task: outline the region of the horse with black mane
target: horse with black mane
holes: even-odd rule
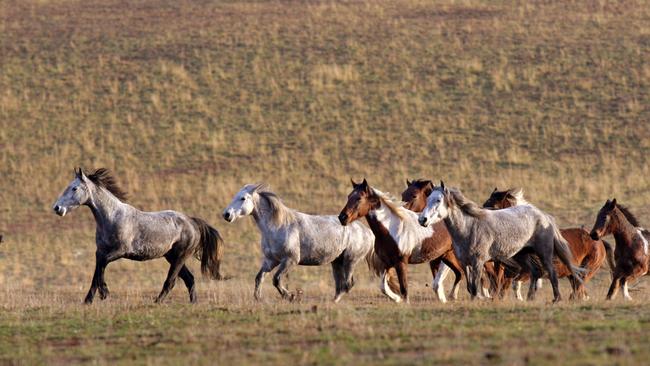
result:
[[[612,280],[607,296],[608,301],[618,293],[619,287],[623,287],[624,298],[628,301],[632,299],[629,293],[628,284],[633,281],[648,273],[650,258],[650,231],[641,228],[637,219],[628,208],[617,203],[616,199],[606,201],[604,205],[599,211],[594,225],[590,234],[593,240],[597,240],[611,233],[615,237],[616,246],[614,254],[616,263],[613,269]]]
[[[156,302],[162,302],[174,286],[179,275],[188,289],[191,304],[196,302],[195,278],[185,264],[186,260],[193,256],[200,257],[202,273],[214,279],[223,279],[219,270],[223,252],[223,240],[218,231],[201,219],[189,216],[175,211],[143,212],[126,203],[126,193],[118,186],[116,181],[107,169],[101,168],[87,175],[80,167],[75,173],[75,177],[53,205],[54,212],[61,217],[82,204],[89,207],[96,221],[96,264],[91,286],[85,299],[86,304],[92,303],[97,290],[102,301],[110,294],[104,279],[105,269],[109,263],[122,258],[141,261],[163,257],[171,264],[166,279]]]

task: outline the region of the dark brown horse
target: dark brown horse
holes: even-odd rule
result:
[[[352,182],[353,189],[349,196],[346,204],[338,217],[342,225],[346,225],[364,216],[375,236],[375,266],[382,277],[382,291],[394,301],[408,300],[408,264],[417,264],[429,262],[434,278],[440,261],[452,268],[460,268],[454,257],[449,255],[451,248],[451,240],[446,230],[434,230],[418,227],[417,216],[414,212],[394,204],[387,196],[371,187],[365,179],[359,184]],[[396,271],[399,287],[392,285],[389,281],[392,271]],[[461,278],[457,275],[456,285]],[[445,301],[443,297],[439,300]]]
[[[586,270],[582,283],[573,278],[569,269],[556,258],[554,262],[555,269],[559,278],[567,277],[571,283],[572,289],[571,299],[587,299],[588,295],[584,285],[592,278],[602,265],[606,258],[609,262],[610,268],[614,268],[614,259],[612,246],[604,240],[592,240],[588,232],[582,228],[568,228],[559,230],[561,234],[568,243],[569,248],[573,255],[574,263]],[[499,192],[496,188],[484,204],[484,208],[501,209],[527,203],[524,198],[521,189],[511,189]],[[503,292],[513,281],[524,282],[531,280],[530,266],[522,266],[522,272],[509,274],[500,272],[497,278],[500,291],[499,296],[504,296]],[[521,287],[517,283],[516,292]],[[516,297],[522,296],[518,292]]]
[[[434,231],[440,233],[439,237],[440,241],[438,245],[449,250],[441,257],[430,262],[432,273],[435,279],[433,286],[436,292],[438,283],[444,280],[444,276],[437,275],[438,269],[443,259],[446,259],[445,264],[454,272],[455,276],[454,287],[450,296],[453,300],[458,296],[454,292],[457,288],[457,284],[462,279],[463,273],[463,268],[453,252],[452,239],[443,220],[433,225]],[[422,211],[426,205],[427,198],[435,187],[431,180],[416,179],[412,181],[406,180],[407,188],[402,194],[402,199],[405,208],[418,213]],[[494,267],[492,263],[487,263],[485,267],[487,278],[482,278],[484,297],[490,297],[488,288],[496,286],[492,282],[492,278],[496,278],[494,271]]]
[[[612,299],[617,293],[620,286],[623,286],[624,299],[631,300],[628,289],[628,284],[642,276],[647,274],[649,265],[649,249],[650,232],[639,227],[638,219],[625,207],[617,204],[616,199],[608,200],[598,213],[596,221],[590,234],[592,239],[596,240],[612,233],[616,241],[615,256],[616,263],[613,269],[613,279],[607,295],[608,300]]]

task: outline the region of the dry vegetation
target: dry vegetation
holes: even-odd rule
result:
[[[555,214],[563,225],[591,225],[596,211],[609,196],[630,205],[648,225],[650,132],[650,8],[648,1],[517,2],[513,1],[239,1],[1,0],[0,5],[0,230],[4,235],[0,259],[0,362],[123,361],[157,362],[196,361],[334,363],[338,356],[349,362],[462,362],[553,363],[566,356],[571,362],[608,363],[647,359],[649,309],[642,300],[631,305],[590,303],[549,308],[542,302],[530,305],[435,305],[424,284],[429,280],[425,268],[417,268],[413,286],[421,297],[412,307],[397,307],[378,297],[364,269],[359,290],[341,308],[328,304],[331,283],[327,268],[296,269],[289,284],[302,286],[313,297],[298,305],[250,304],[250,285],[259,261],[258,234],[248,221],[226,226],[219,212],[244,182],[268,181],[290,206],[309,212],[337,213],[345,202],[349,177],[367,177],[373,185],[398,194],[406,177],[442,178],[480,202],[494,186],[524,186],[530,201]],[[51,213],[50,205],[72,177],[73,166],[110,167],[130,192],[133,205],[148,210],[172,208],[201,216],[219,228],[227,241],[225,271],[236,278],[225,284],[201,283],[201,306],[187,307],[182,286],[178,285],[171,305],[159,307],[148,305],[166,274],[165,263],[120,263],[109,266],[107,278],[116,298],[88,309],[78,305],[90,281],[94,253],[92,216],[84,209],[62,220]],[[607,278],[604,272],[591,293],[600,300]],[[452,321],[461,321],[460,329],[444,328]],[[567,332],[563,319],[578,324]],[[626,336],[635,339],[632,345],[622,344]]]

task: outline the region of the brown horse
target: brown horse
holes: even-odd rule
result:
[[[572,252],[575,263],[586,270],[582,283],[573,278],[569,269],[559,260],[554,260],[555,269],[559,278],[567,277],[571,283],[572,289],[571,299],[587,299],[588,295],[584,286],[596,273],[607,258],[610,268],[614,268],[614,259],[612,246],[604,240],[592,239],[587,231],[582,228],[568,228],[559,230],[561,234],[568,243],[569,248]],[[500,209],[506,208],[527,203],[523,197],[523,191],[517,188],[501,191],[495,189],[483,205],[485,208]],[[529,266],[522,266],[522,272],[510,274],[500,273],[497,280],[500,291],[499,296],[503,296],[503,290],[509,286],[512,281],[524,282],[530,280],[531,275]],[[516,283],[515,291],[518,292],[520,285]],[[521,294],[517,293],[518,299]]]
[[[441,257],[430,262],[432,273],[435,279],[433,286],[435,291],[437,291],[438,283],[444,279],[444,274],[441,278],[438,274],[438,269],[443,259],[446,259],[445,264],[454,272],[455,276],[454,287],[450,296],[454,300],[457,296],[456,291],[458,282],[462,279],[463,273],[463,268],[453,252],[452,239],[443,220],[433,225],[434,231],[438,233],[440,241],[436,244],[443,248],[448,248],[447,252]],[[426,205],[427,198],[431,193],[435,187],[431,180],[416,179],[412,181],[406,180],[407,188],[402,193],[402,199],[405,208],[418,213],[422,211]],[[488,289],[494,286],[492,278],[496,278],[493,263],[487,263],[485,267],[487,278],[482,278],[483,283],[483,292],[485,297],[490,297]]]
[[[386,195],[371,187],[365,179],[362,183],[358,184],[352,181],[353,190],[349,195],[345,206],[338,217],[342,225],[346,225],[364,216],[375,236],[375,267],[382,278],[382,291],[394,301],[399,302],[403,299],[408,302],[408,264],[417,264],[429,262],[434,278],[440,261],[452,268],[460,268],[454,257],[448,256],[451,249],[451,240],[446,230],[433,230],[419,226],[417,222],[417,214],[405,208],[394,204]],[[389,278],[394,269],[400,286],[390,285]],[[461,276],[457,275],[456,285],[459,281]],[[439,299],[444,302],[444,297]]]
[[[649,251],[650,232],[639,227],[638,220],[626,207],[617,204],[616,199],[608,200],[600,210],[590,234],[592,239],[596,240],[610,234],[614,236],[616,243],[615,253],[616,263],[613,267],[613,279],[607,295],[608,300],[612,299],[618,292],[619,286],[623,287],[624,299],[631,300],[628,289],[628,284],[642,276],[647,274],[650,260]]]

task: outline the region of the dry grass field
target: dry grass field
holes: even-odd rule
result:
[[[359,284],[340,306],[331,304],[332,284],[328,268],[298,268],[290,274],[289,286],[304,288],[306,298],[296,305],[279,301],[268,280],[263,304],[252,302],[252,281],[260,263],[259,236],[250,219],[227,225],[219,214],[243,183],[268,181],[288,205],[310,213],[337,213],[345,203],[350,178],[365,177],[380,189],[399,195],[407,178],[443,179],[481,203],[494,187],[523,186],[530,201],[557,216],[562,226],[590,226],[606,198],[616,197],[650,226],[650,164],[650,3],[646,1],[584,1],[378,0],[342,1],[0,0],[0,234],[0,363],[17,364],[119,363],[156,364],[198,363],[399,364],[465,363],[474,364],[635,364],[650,358],[650,290],[637,286],[632,303],[602,301],[609,277],[605,268],[590,286],[591,301],[548,306],[548,285],[535,303],[471,303],[464,297],[457,305],[435,303],[426,266],[412,267],[413,304],[397,306],[382,298],[366,268],[358,268]],[[88,307],[80,305],[90,283],[94,258],[94,221],[85,207],[62,219],[51,212],[51,204],[72,178],[72,167],[110,167],[130,194],[130,203],[145,210],[174,209],[204,218],[218,228],[226,239],[224,272],[234,278],[221,283],[199,282],[199,306],[190,306],[180,283],[166,305],[154,306],[151,301],[164,281],[166,262],[119,262],[109,265],[106,278],[113,297]]]

